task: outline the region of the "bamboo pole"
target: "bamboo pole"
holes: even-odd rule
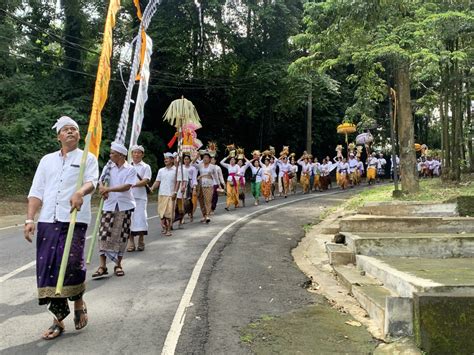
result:
[[[74,230],[77,218],[77,209],[73,209],[70,217],[70,221],[61,262],[55,294],[57,295],[61,295],[63,287],[65,275],[66,270],[71,246],[73,237]],[[84,175],[89,149],[91,138],[91,132],[88,132],[86,137],[84,150],[81,159],[79,174],[76,184],[76,191],[82,187]]]
[[[103,210],[104,199],[102,198],[101,197],[99,205],[96,219],[93,232],[91,236],[92,236],[87,255],[86,264],[90,264],[94,247],[97,237],[100,225],[101,214],[102,208]],[[104,185],[107,186],[107,184]]]

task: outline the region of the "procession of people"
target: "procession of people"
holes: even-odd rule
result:
[[[37,282],[39,305],[46,305],[54,317],[52,325],[42,334],[47,341],[64,333],[64,320],[70,312],[68,301],[74,301],[74,324],[78,331],[88,324],[87,307],[83,299],[86,271],[84,256],[86,231],[91,219],[91,196],[96,188],[104,202],[101,209],[98,229],[97,254],[99,265],[92,275],[92,279],[100,279],[108,275],[107,260],[114,263],[114,276],[125,277],[123,261],[126,252],[143,252],[148,238],[147,204],[153,191],[158,191],[157,208],[163,237],[172,237],[174,230],[184,228],[184,224],[193,222],[198,204],[201,212],[200,222],[205,225],[211,223],[211,217],[217,213],[228,213],[232,210],[245,207],[246,194],[250,192],[254,205],[267,204],[278,197],[285,198],[300,191],[304,194],[324,191],[333,187],[333,180],[342,190],[362,184],[364,176],[368,185],[379,182],[384,178],[387,162],[382,153],[367,152],[367,159],[362,159],[361,150],[350,150],[345,157],[340,146],[336,147],[337,155],[332,159],[328,156],[320,160],[314,155],[303,152],[298,160],[286,145],[278,155],[272,146],[262,152],[255,150],[247,157],[242,149],[229,144],[224,154],[218,158],[217,144],[210,141],[206,149],[163,153],[163,167],[159,169],[153,184],[151,167],[143,161],[145,150],[143,146],[133,145],[129,150],[123,143],[111,142],[109,159],[100,176],[96,155],[88,153],[83,173],[80,168],[84,162],[83,153],[78,147],[80,137],[78,124],[70,117],[62,116],[54,126],[60,146],[60,150],[44,156],[37,169],[28,197],[28,207],[23,236],[31,243],[36,230],[37,238]],[[67,233],[71,222],[74,228],[63,291],[58,295],[55,290],[60,274]],[[441,168],[438,160],[424,157],[417,164],[421,176],[438,176]],[[225,196],[224,212],[217,209],[218,195]],[[77,209],[77,218],[72,223],[70,213]],[[36,229],[35,218],[39,212]]]

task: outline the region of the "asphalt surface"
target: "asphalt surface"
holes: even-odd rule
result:
[[[306,279],[293,262],[290,252],[302,237],[304,224],[315,222],[323,206],[334,206],[358,189],[345,192],[332,191],[279,198],[267,204],[225,212],[221,201],[217,213],[208,226],[199,223],[200,211],[196,212],[196,223],[185,225],[185,229],[175,231],[172,238],[160,237],[159,219],[155,217],[156,204],[149,204],[150,229],[145,252],[126,253],[123,264],[126,275],[122,277],[111,276],[101,280],[90,280],[90,276],[97,266],[97,256],[88,268],[88,288],[85,298],[89,313],[89,325],[82,332],[75,331],[71,315],[66,321],[67,332],[55,341],[45,341],[40,338],[41,332],[51,324],[51,317],[43,306],[37,305],[34,267],[24,267],[34,261],[35,247],[23,239],[22,228],[0,229],[0,354],[113,354],[161,354],[165,342],[179,353],[246,353],[250,350],[239,342],[239,329],[251,321],[266,314],[278,315],[322,300],[309,293],[300,286]],[[198,262],[204,262],[195,287],[189,295],[187,287]],[[182,317],[178,317],[184,327],[175,327],[175,313],[181,308],[185,309]],[[183,308],[180,304],[185,289],[192,301]],[[205,259],[200,256],[212,240],[216,242]],[[21,267],[26,268],[13,276],[7,275]],[[109,272],[114,266],[109,263]]]

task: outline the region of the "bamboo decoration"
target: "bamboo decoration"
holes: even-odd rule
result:
[[[169,123],[177,129],[178,145],[178,149],[177,151],[181,167],[181,176],[183,176],[183,128],[185,125],[194,124],[200,128],[200,119],[196,109],[192,102],[186,99],[182,95],[181,99],[173,100],[164,115],[164,121]],[[176,199],[173,204],[172,221],[174,220],[174,216],[176,204]],[[175,175],[175,183],[176,184],[178,174]]]
[[[192,102],[183,97],[180,99],[174,100],[170,105],[164,115],[164,120],[171,124],[170,125],[174,126],[179,129],[183,127],[185,124],[192,123],[200,124],[200,119],[196,109]]]

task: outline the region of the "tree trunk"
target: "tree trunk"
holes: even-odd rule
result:
[[[416,155],[414,145],[414,125],[411,107],[410,90],[409,71],[407,63],[400,63],[400,66],[395,71],[395,84],[397,89],[398,103],[398,130],[400,149],[400,167],[402,192],[407,193],[414,193],[419,191],[419,183],[416,171]]]
[[[459,74],[458,65],[457,61],[455,61],[453,69],[454,74],[453,79],[452,107],[453,115],[452,135],[453,139],[452,170],[452,180],[458,182],[460,181],[460,177],[461,173],[460,169],[461,155],[461,149],[462,139],[461,135],[462,113],[463,113],[460,105],[461,100],[460,99],[461,91]]]
[[[471,103],[470,92],[470,82],[469,77],[467,72],[466,74],[466,96],[465,100],[466,110],[466,123],[467,137],[468,135],[467,142],[467,151],[469,158],[469,171],[470,173],[474,172],[474,167],[473,144],[473,140],[470,134],[473,130],[472,123]]]
[[[81,44],[80,38],[82,38],[82,19],[81,4],[80,0],[63,0],[61,4],[64,10],[64,16],[65,20],[64,25],[64,36],[66,41]],[[64,67],[70,70],[81,71],[83,61],[81,49],[70,45],[64,45],[64,52],[65,56],[64,61]],[[69,73],[68,75],[73,77],[77,76],[73,73]]]

